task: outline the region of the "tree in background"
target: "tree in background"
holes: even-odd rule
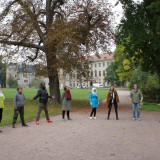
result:
[[[105,81],[112,84],[116,84],[118,86],[122,85],[121,84],[121,83],[118,76],[116,72],[115,72],[117,68],[117,63],[115,62],[111,62],[111,64],[107,67],[106,72],[106,76],[104,78]]]
[[[6,85],[6,64],[2,63],[2,56],[0,56],[0,83],[2,86],[3,87],[7,86]]]
[[[108,47],[114,37],[114,34],[112,24],[112,14],[109,3],[104,0],[72,0],[68,1],[64,0],[41,0],[37,1],[33,0],[0,0],[4,7],[2,12],[0,15],[0,37],[1,49],[4,49],[8,58],[13,58],[15,54],[16,60],[18,55],[25,59],[28,58],[31,62],[35,61],[38,63],[43,63],[41,70],[43,70],[43,65],[49,79],[50,94],[55,96],[57,104],[61,102],[60,95],[58,71],[61,69],[68,73],[76,69],[77,73],[81,73],[87,77],[89,66],[89,62],[83,63],[90,52],[98,53],[97,51],[101,49],[106,52],[108,51]],[[8,47],[9,44],[15,47]]]
[[[148,102],[157,102],[158,94],[158,87],[159,85],[158,80],[158,76],[156,74],[152,74],[148,72],[143,72],[141,68],[142,67],[138,67],[133,74],[130,80],[129,87],[131,89],[132,89],[134,84],[138,84],[138,85],[140,89],[143,93],[144,97],[144,100]]]
[[[18,86],[17,80],[16,80],[10,75],[7,81],[9,89],[10,88],[17,88]]]
[[[118,28],[118,31],[116,35],[116,43],[124,46],[125,48],[125,52],[126,52],[131,56],[129,57],[134,57],[134,61],[138,64],[140,64],[142,68],[142,70],[147,71],[155,72],[157,74],[159,81],[159,85],[160,83],[160,39],[159,41],[160,35],[160,1],[158,0],[145,0],[141,2],[136,2],[133,0],[119,0],[121,3],[123,7],[124,11],[124,16],[121,21],[121,23]]]
[[[121,45],[117,45],[116,48],[114,56],[115,63],[117,63],[117,67],[115,71],[116,72],[118,76],[120,81],[124,83],[129,81],[132,76],[132,75],[134,71],[134,65],[132,61],[131,57],[129,57],[128,53],[125,52],[125,47]]]
[[[40,83],[44,82],[42,81],[44,80],[38,77],[34,78],[33,78],[30,84],[30,87],[39,88],[40,87]]]

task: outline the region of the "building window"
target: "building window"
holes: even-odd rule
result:
[[[101,63],[99,63],[99,67],[101,67]]]
[[[99,77],[101,77],[101,71],[99,71]]]
[[[107,66],[109,66],[109,62],[107,62]]]
[[[103,66],[105,66],[105,62],[103,62]]]
[[[97,77],[97,70],[95,70],[95,77]]]
[[[105,76],[105,71],[106,73],[105,69],[103,72],[103,76]]]
[[[28,83],[28,80],[24,80],[24,83]]]
[[[95,67],[96,69],[97,65],[95,62]]]
[[[93,71],[91,71],[91,77],[93,77]]]

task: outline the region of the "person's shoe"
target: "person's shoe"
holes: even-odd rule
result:
[[[70,118],[68,118],[68,120],[73,120]]]
[[[49,119],[48,118],[47,123],[51,123],[53,122]]]
[[[36,125],[39,125],[39,121],[37,119],[36,121]]]
[[[65,121],[65,118],[62,118],[62,121]]]
[[[119,118],[116,118],[116,120],[119,120]]]
[[[21,126],[27,127],[29,126],[25,123]]]
[[[109,120],[109,117],[107,117],[107,120]]]
[[[93,118],[96,119],[96,117]]]
[[[1,130],[0,132],[2,132]]]
[[[88,117],[91,119],[92,119],[92,117]]]
[[[137,118],[138,121],[140,121],[140,118]]]
[[[15,128],[15,125],[13,123],[12,128]]]
[[[133,118],[134,122],[136,119],[137,118]]]

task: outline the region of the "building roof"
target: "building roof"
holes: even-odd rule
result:
[[[113,51],[112,53],[105,53],[96,55],[92,55],[91,58],[91,59],[98,60],[112,60],[115,58],[113,57],[114,55]]]

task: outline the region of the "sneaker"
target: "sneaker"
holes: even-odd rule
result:
[[[22,125],[22,126],[27,127],[29,126],[25,123],[23,124]]]
[[[0,132],[2,132],[1,130]]]
[[[109,117],[107,117],[107,120],[109,120]]]
[[[62,121],[65,121],[64,117],[63,119],[62,117]]]
[[[133,118],[134,122],[136,119],[137,118]]]
[[[119,118],[116,118],[116,120],[119,120]]]
[[[96,117],[93,118],[96,119]]]
[[[68,120],[73,120],[70,118],[68,118]]]
[[[92,117],[88,117],[91,119],[92,119]]]
[[[140,121],[140,118],[137,118],[138,121]]]
[[[49,119],[48,118],[47,123],[51,123],[53,122]]]
[[[36,121],[36,125],[39,125],[39,121],[37,119]]]
[[[15,128],[15,125],[13,123],[12,128]]]

